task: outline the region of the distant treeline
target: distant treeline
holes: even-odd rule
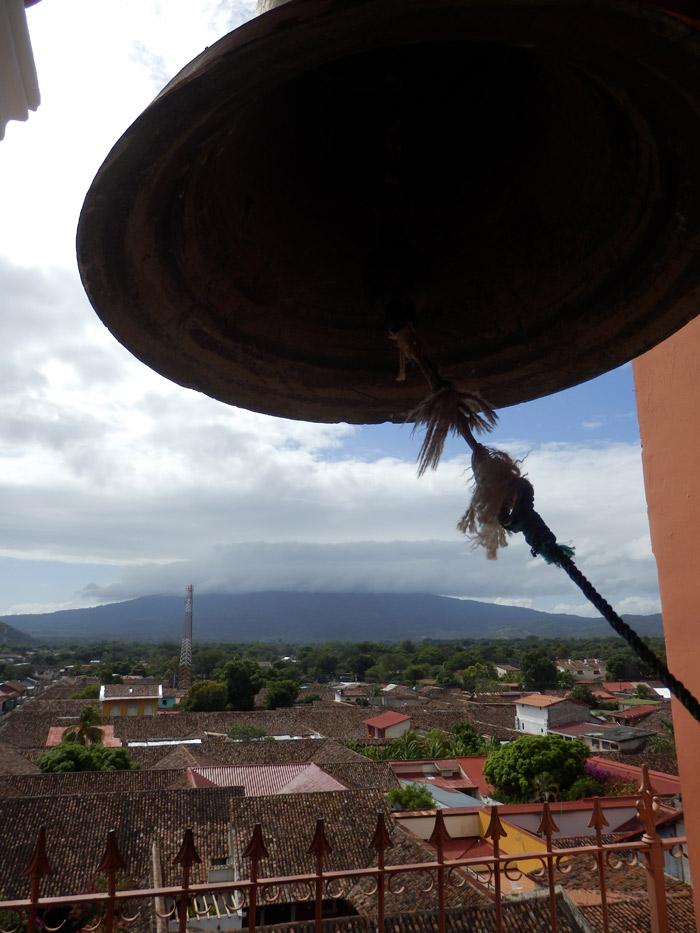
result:
[[[308,680],[326,684],[345,676],[362,681],[385,683],[391,681],[412,685],[422,681],[432,681],[441,686],[459,686],[469,690],[482,688],[484,683],[496,680],[495,665],[507,664],[519,669],[537,656],[553,661],[558,658],[599,658],[606,662],[609,680],[645,678],[651,674],[620,639],[615,637],[598,640],[570,638],[540,639],[531,636],[523,639],[507,640],[496,639],[443,641],[427,639],[415,640],[406,639],[393,644],[368,641],[354,642],[333,641],[320,644],[250,642],[239,644],[193,644],[192,671],[195,679],[210,679],[213,672],[228,660],[250,658],[273,666],[275,676],[285,676],[300,682]],[[173,641],[149,645],[141,642],[104,641],[88,644],[74,644],[56,648],[36,646],[26,647],[33,666],[70,667],[70,674],[90,673],[105,682],[109,677],[131,674],[153,676],[171,684],[179,666],[180,644]],[[663,639],[650,637],[644,639],[659,656],[666,657]],[[0,665],[0,679],[12,677],[12,665]]]

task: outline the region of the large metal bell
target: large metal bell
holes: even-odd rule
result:
[[[290,0],[222,38],[177,75],[113,148],[87,195],[78,230],[78,261],[88,297],[109,329],[137,357],[170,379],[232,404],[291,418],[325,421],[372,422],[402,420],[428,389],[417,369],[399,383],[397,349],[386,335],[412,321],[445,379],[481,392],[495,406],[514,404],[576,384],[624,362],[671,334],[700,311],[700,35],[687,22],[640,3],[594,0]]]

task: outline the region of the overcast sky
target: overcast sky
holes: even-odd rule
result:
[[[516,603],[549,610],[595,613],[561,571],[531,557],[523,540],[514,540],[496,563],[473,551],[454,527],[468,504],[469,462],[463,444],[452,442],[438,472],[416,479],[417,441],[408,426],[319,425],[274,419],[227,406],[171,384],[132,358],[101,324],[83,293],[75,262],[75,230],[84,195],[109,149],[172,75],[209,44],[253,15],[252,3],[125,0],[45,0],[27,11],[43,102],[27,123],[9,123],[0,157],[0,614],[49,611],[156,593],[183,594],[191,582],[196,593],[276,589],[398,592],[419,591]],[[536,489],[536,506],[561,541],[575,544],[578,564],[610,601],[625,612],[659,611],[656,571],[649,541],[630,365],[575,390],[502,412],[491,442],[526,460],[526,470]]]

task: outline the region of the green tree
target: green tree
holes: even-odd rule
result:
[[[253,741],[261,739],[268,738],[268,733],[264,728],[250,724],[241,724],[231,726],[227,733],[228,738],[235,741]]]
[[[263,684],[263,677],[259,665],[251,659],[229,660],[214,673],[214,679],[225,684],[228,696],[228,707],[233,710],[252,710],[254,706],[255,696]]]
[[[452,745],[450,738],[445,732],[439,729],[432,729],[428,734],[423,741],[423,748],[422,755],[428,759],[441,759],[451,757],[453,752]]]
[[[272,681],[267,689],[263,698],[263,707],[268,710],[283,707],[289,707],[293,706],[299,692],[299,686],[295,681],[284,679]]]
[[[442,664],[446,654],[445,648],[437,645],[426,645],[416,654],[415,661],[418,664],[433,666]]]
[[[574,701],[582,703],[590,707],[595,707],[599,701],[597,697],[592,692],[590,687],[586,684],[576,684],[571,691],[568,698]]]
[[[456,671],[463,670],[472,664],[471,654],[464,650],[458,650],[451,653],[445,661],[444,666],[447,671]]]
[[[77,742],[61,742],[60,744],[48,750],[40,755],[37,762],[41,771],[45,773],[60,772],[136,770],[141,766],[130,758],[125,748],[108,748],[98,745],[85,746]]]
[[[568,741],[557,735],[525,735],[491,753],[485,762],[483,771],[486,778],[495,787],[497,796],[507,802],[527,802],[538,796],[545,776],[547,785],[557,785],[559,794],[565,794],[579,777],[584,775],[584,764],[588,751],[586,745],[578,740]]]
[[[193,684],[189,689],[182,705],[183,712],[209,712],[226,710],[228,700],[228,693],[227,686],[223,683],[210,680],[202,680]]]
[[[633,680],[646,675],[643,664],[631,650],[622,648],[612,653],[608,658],[606,664],[606,680],[611,681],[626,681]]]
[[[100,692],[100,684],[87,684],[81,691],[70,694],[70,699],[98,699]]]
[[[355,674],[360,681],[364,680],[366,672],[374,663],[374,656],[360,650],[351,651],[344,657],[344,666]]]
[[[424,665],[416,663],[410,663],[404,670],[401,679],[403,682],[409,685],[414,685],[417,681],[426,677],[427,672]]]
[[[62,742],[76,743],[80,745],[97,745],[102,744],[103,738],[103,732],[98,726],[102,721],[100,714],[94,706],[84,706],[81,711],[77,724],[66,729],[63,733],[62,738]]]
[[[676,748],[674,726],[673,721],[666,717],[659,717],[659,723],[663,731],[649,739],[646,746],[647,750],[658,753],[676,756]]]
[[[460,686],[460,681],[454,671],[445,669],[441,669],[438,673],[435,680],[435,686],[446,688],[456,688]]]
[[[313,674],[317,682],[325,684],[331,681],[334,676],[336,676],[336,672],[339,666],[339,658],[335,653],[328,651],[322,651],[316,656],[315,663],[313,667]]]
[[[534,648],[523,653],[520,665],[521,682],[526,690],[540,690],[556,687],[558,682],[558,674],[556,666],[543,650]]]
[[[213,671],[222,664],[222,649],[218,647],[206,647],[194,652],[192,660],[192,673],[195,678],[200,678],[204,680],[211,680]]]
[[[422,758],[424,749],[422,737],[416,732],[412,730],[408,730],[399,737],[388,743],[385,747],[385,752],[384,757],[390,760],[413,760]]]
[[[317,693],[314,692],[310,693],[306,693],[301,696],[300,702],[304,704],[310,704],[316,701],[321,700],[321,696]]]
[[[404,810],[414,810],[431,809],[435,807],[435,801],[430,790],[425,784],[419,783],[414,783],[401,787],[394,787],[390,789],[387,798],[389,804],[393,809]]]
[[[484,664],[479,662],[466,668],[462,674],[461,685],[464,690],[471,692],[478,692],[486,690],[498,682],[498,677],[495,668],[492,664]]]
[[[487,749],[487,744],[484,739],[477,731],[473,724],[466,720],[454,724],[450,731],[452,742],[451,756],[458,757],[463,757],[486,754]]]

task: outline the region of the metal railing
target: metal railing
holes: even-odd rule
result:
[[[523,862],[537,866],[526,874],[537,883],[548,902],[552,933],[558,933],[557,876],[566,877],[578,858],[587,860],[596,873],[604,933],[609,933],[607,872],[621,870],[639,862],[645,870],[651,933],[669,933],[664,870],[664,853],[684,858],[686,837],[662,839],[657,832],[655,819],[659,806],[645,767],[636,808],[645,831],[640,840],[603,844],[602,835],[607,824],[599,798],[594,799],[589,824],[596,842],[564,849],[553,847],[554,834],[558,832],[548,803],[543,804],[539,831],[544,848],[515,855],[503,852],[498,841],[506,835],[496,806],[491,807],[491,820],[484,836],[492,844],[493,854],[464,858],[445,858],[445,848],[450,838],[441,811],[437,810],[429,842],[435,852],[435,859],[417,863],[387,864],[387,853],[393,845],[383,815],[379,814],[369,846],[376,854],[375,865],[328,871],[323,862],[332,850],[321,819],[307,850],[316,860],[314,872],[269,877],[260,874],[268,855],[261,824],[257,824],[243,856],[249,863],[248,877],[191,884],[192,867],[202,861],[195,846],[192,829],[187,829],[173,864],[181,873],[180,885],[118,890],[118,881],[127,867],[118,848],[114,831],[108,834],[104,855],[95,870],[105,877],[104,891],[56,896],[41,896],[42,881],[53,873],[47,849],[45,827],[40,829],[32,857],[21,874],[30,880],[29,898],[0,901],[0,932],[5,933],[50,933],[77,928],[66,919],[69,910],[83,918],[78,929],[111,933],[148,925],[162,931],[185,933],[189,923],[213,917],[233,920],[229,927],[244,926],[252,933],[257,929],[259,909],[280,901],[283,890],[293,903],[313,905],[315,931],[321,933],[324,903],[344,897],[351,886],[361,885],[362,894],[374,900],[373,918],[379,933],[384,931],[387,894],[401,895],[401,875],[422,875],[421,892],[437,897],[437,927],[444,933],[448,889],[466,889],[472,883],[493,902],[495,931],[503,933],[504,881],[513,882],[523,878]]]

